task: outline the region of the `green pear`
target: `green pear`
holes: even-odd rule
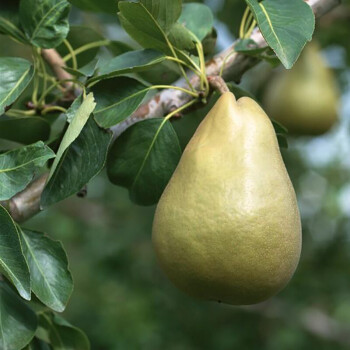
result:
[[[301,224],[295,194],[280,153],[274,130],[269,118],[255,101],[244,96],[237,101],[232,93],[228,92],[223,94],[202,122],[187,146],[177,167],[158,204],[154,219],[152,240],[159,263],[171,281],[179,288],[188,294],[195,297],[237,305],[244,305],[258,303],[274,295],[286,285],[292,276],[299,261],[301,246]]]
[[[339,97],[338,89],[332,71],[328,69],[321,55],[317,44],[311,42],[304,50],[301,56],[293,68],[289,71],[285,70],[272,79],[266,89],[266,93],[263,99],[263,104],[270,117],[281,123],[288,129],[291,134],[302,135],[319,135],[325,133],[334,125],[337,120],[337,109]]]

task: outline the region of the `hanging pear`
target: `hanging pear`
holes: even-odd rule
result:
[[[266,89],[265,95],[263,99],[263,104],[270,117],[281,123],[288,129],[291,134],[300,135],[319,135],[325,133],[334,125],[337,120],[337,109],[339,97],[338,89],[332,71],[328,69],[320,53],[319,46],[313,42],[306,46],[301,56],[293,68],[289,71],[285,70],[272,79]]]
[[[255,101],[244,96],[237,101],[232,93],[226,92],[220,98],[200,125],[186,148],[176,169],[158,204],[154,219],[152,240],[159,263],[171,281],[179,288],[188,294],[195,297],[237,305],[244,305],[258,303],[272,296],[282,289],[292,277],[298,263],[301,247],[301,225],[295,194],[280,153],[274,130],[269,118]]]

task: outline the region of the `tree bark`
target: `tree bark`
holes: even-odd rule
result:
[[[132,125],[142,120],[153,118],[161,117],[189,102],[193,98],[182,91],[171,89],[167,89],[158,93],[151,99],[139,107],[131,116],[121,123],[111,128],[116,137]],[[227,49],[222,52],[206,63],[206,74],[209,76],[217,76],[222,70],[222,76],[225,81],[232,81],[239,82],[244,73],[259,62],[257,59],[234,52],[235,42]],[[8,201],[0,203],[8,209],[12,217],[18,222],[22,222],[28,219],[40,211],[40,196],[45,184],[46,178],[42,177],[32,183],[23,191],[19,193]],[[58,79],[71,79],[71,75],[62,68],[65,64],[57,52],[52,49],[49,50],[42,50],[42,55],[51,67]],[[310,5],[314,12],[316,17],[321,17],[340,3],[340,0],[304,0]],[[267,45],[259,29],[255,28],[250,38],[255,41],[259,47],[266,47]],[[191,75],[191,84],[198,89],[200,81],[197,76]],[[179,86],[188,87],[184,79],[181,79],[173,85]],[[71,88],[71,83],[66,86]]]

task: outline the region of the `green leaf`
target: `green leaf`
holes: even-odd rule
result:
[[[89,77],[93,76],[99,61],[97,58],[95,58],[86,65],[80,68],[76,69],[75,69],[68,67],[64,67],[65,70],[71,74],[77,77]]]
[[[242,97],[249,97],[254,100],[256,100],[256,97],[248,91],[244,89],[243,89],[238,85],[233,82],[228,82],[227,85],[230,91],[234,94],[236,99],[238,99]]]
[[[62,157],[67,149],[75,140],[79,135],[84,127],[94,109],[96,105],[94,98],[91,92],[85,99],[77,110],[75,115],[70,124],[64,136],[57,153],[55,160],[52,165],[49,176],[49,181],[54,173]]]
[[[150,49],[140,50],[132,51],[125,53],[110,60],[108,64],[104,66],[100,67],[99,72],[100,75],[89,80],[88,84],[105,79],[128,73],[133,73],[145,70],[159,63],[163,62],[166,58],[166,56],[158,51]]]
[[[45,146],[43,142],[40,141],[34,144],[9,151],[0,155],[0,200],[7,200],[25,188],[33,178],[36,171],[37,171],[50,159],[55,157],[55,155],[49,147]]]
[[[6,35],[8,35],[21,43],[27,44],[28,43],[27,38],[26,38],[24,33],[20,27],[19,21],[17,13],[14,13],[9,11],[5,12],[6,11],[1,11],[0,14],[0,33],[2,33]]]
[[[31,342],[31,343],[24,348],[24,350],[50,350],[51,348],[48,343],[45,342],[35,337]]]
[[[90,350],[90,346],[89,341],[85,334],[78,328],[71,325],[66,321],[62,318],[49,312],[40,313],[39,320],[41,328],[45,330],[48,335],[51,344],[54,350]]]
[[[109,14],[116,14],[117,12],[117,4],[118,0],[103,0],[99,1],[93,0],[69,0],[73,5],[85,11],[99,12],[103,12]]]
[[[68,33],[69,29],[68,17],[70,8],[70,4],[65,0],[21,0],[19,9],[20,21],[27,36],[31,44],[41,48],[55,48],[65,39]]]
[[[105,164],[108,148],[112,138],[111,132],[102,129],[96,124],[95,120],[91,117],[76,140],[70,145],[63,155],[55,172],[47,184],[42,195],[41,202],[42,207],[45,207],[64,199],[78,192],[94,177],[101,171]]]
[[[116,140],[111,149],[107,162],[107,171],[110,181],[115,184],[128,188],[131,199],[136,203],[143,205],[151,205],[157,203],[175,169],[181,156],[181,150],[177,136],[170,122],[162,118],[156,118],[140,122],[129,128],[121,135]]]
[[[37,318],[35,314],[12,290],[5,282],[1,281],[0,282],[0,349],[7,350],[17,350],[21,349],[29,343],[34,336],[37,326]]]
[[[168,36],[169,40],[173,46],[174,46],[180,50],[191,50],[195,48],[194,39],[191,33],[184,25],[180,23],[176,23],[172,28]]]
[[[34,73],[34,68],[30,62],[24,59],[16,57],[1,57],[0,60],[0,115],[4,113],[5,108],[9,106],[16,101],[16,100],[28,85],[33,77]]]
[[[45,119],[38,117],[8,117],[4,115],[0,117],[0,138],[24,144],[29,144],[34,143],[40,140],[44,141],[48,140],[50,133],[50,125]]]
[[[0,265],[3,272],[6,276],[14,285],[17,289],[20,295],[26,300],[30,300],[31,296],[30,283],[30,278],[29,269],[22,251],[19,234],[15,224],[8,212],[0,204]],[[0,321],[1,323],[1,316]]]
[[[144,84],[135,79],[127,77],[119,77],[111,79],[105,80],[92,88],[97,104],[96,109],[94,113],[95,119],[101,127],[108,128],[122,121],[133,113],[139,106],[149,90]]]
[[[152,48],[166,53],[167,54],[171,52],[166,42],[166,37],[164,32],[154,18],[142,3],[122,1],[119,4],[119,18],[122,25],[128,34],[144,48]]]
[[[118,56],[125,53],[133,50],[133,47],[123,42],[119,41],[111,41],[107,48],[113,55],[114,56]]]
[[[182,9],[182,0],[139,0],[145,7],[163,30],[166,34],[171,30],[173,26],[180,16]]]
[[[91,27],[83,26],[72,25],[69,29],[67,39],[74,50],[75,50],[85,45],[89,44],[93,42],[105,40],[103,36]],[[92,61],[96,56],[101,47],[94,47],[80,53],[76,55],[78,67],[82,67],[86,65]],[[57,47],[57,50],[62,57],[65,57],[69,52],[67,46],[63,43]],[[67,62],[70,63],[70,61]]]
[[[209,34],[211,33],[214,25],[214,17],[212,12],[209,7],[203,4],[197,3],[187,3],[189,4],[184,4],[182,13],[179,19],[180,24],[181,23],[197,37],[201,41]]]
[[[264,0],[260,2],[256,0],[245,0],[254,14],[255,18],[264,37],[269,46],[273,49],[280,60],[287,69],[291,68],[299,56],[307,41],[311,40],[315,25],[315,18],[311,7],[302,0]]]
[[[21,230],[21,240],[24,254],[28,263],[31,277],[31,288],[40,301],[52,309],[59,312],[64,311],[73,290],[73,282],[71,274],[68,268],[68,262],[66,254],[61,243],[53,240],[41,233],[27,230]]]

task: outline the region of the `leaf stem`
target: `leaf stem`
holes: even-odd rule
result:
[[[76,53],[75,53],[73,48],[69,42],[69,41],[65,39],[64,41],[63,41],[69,52],[70,57],[72,60],[72,68],[76,70],[77,70],[78,66],[77,62]]]
[[[42,110],[42,115],[44,115],[50,112],[55,111],[59,111],[65,113],[66,113],[67,110],[65,108],[58,106],[51,106],[49,107],[48,107]]]
[[[94,48],[103,46],[107,46],[112,42],[109,40],[102,40],[100,41],[96,41],[83,45],[80,47],[74,50],[65,56],[63,58],[64,63],[65,62],[72,58],[73,55],[77,56],[78,55],[81,53]]]
[[[181,91],[190,95],[196,98],[199,96],[197,92],[194,92],[192,91],[181,87],[169,85],[155,85],[150,87],[150,91],[152,89],[173,89]]]

